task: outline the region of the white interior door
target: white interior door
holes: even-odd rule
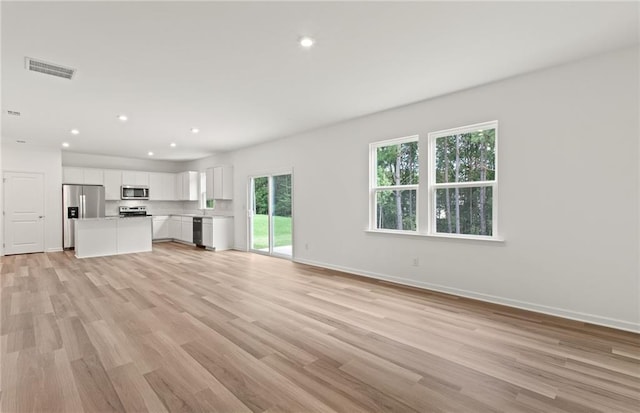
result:
[[[4,172],[4,201],[5,245],[4,250],[5,254],[18,254],[38,252],[44,252],[44,178],[42,174],[34,173],[24,173]]]

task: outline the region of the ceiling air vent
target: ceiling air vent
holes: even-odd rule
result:
[[[28,70],[42,73],[50,75],[67,79],[71,79],[75,73],[75,69],[73,69],[54,64],[31,58],[27,57],[25,59],[25,65]]]
[[[21,113],[17,111],[9,110],[7,110],[7,114],[13,116],[21,116]]]

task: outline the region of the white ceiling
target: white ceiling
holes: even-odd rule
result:
[[[156,153],[154,158],[182,160],[202,157],[216,151],[227,151],[485,83],[594,54],[629,46],[638,42],[638,3],[480,3],[289,3],[67,2],[21,3],[2,2],[2,140],[11,142],[21,138],[31,144],[58,146],[69,141],[71,151],[146,158],[148,150]],[[78,69],[71,81],[24,70],[25,55]],[[311,50],[304,50],[296,43],[301,35],[313,36],[318,42]],[[130,117],[125,124],[115,118],[122,112]],[[6,110],[21,111],[21,117],[7,116]],[[202,131],[195,136],[188,131],[194,125]],[[76,137],[68,132],[74,127],[81,131]],[[177,148],[169,148],[169,142],[177,142]]]

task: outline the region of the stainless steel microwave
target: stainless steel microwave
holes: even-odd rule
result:
[[[149,200],[149,190],[148,186],[130,186],[123,185],[121,188],[121,200]]]

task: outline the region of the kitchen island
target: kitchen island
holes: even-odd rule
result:
[[[76,219],[74,223],[75,241],[75,254],[77,258],[84,258],[152,251],[152,220],[150,216],[141,217],[111,217]]]

